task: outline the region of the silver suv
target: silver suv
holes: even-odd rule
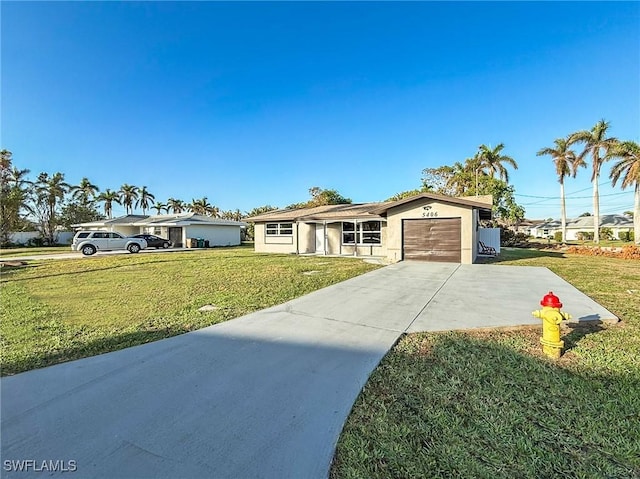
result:
[[[137,253],[142,249],[147,248],[147,242],[140,238],[126,237],[117,232],[99,231],[78,231],[74,237],[71,247],[72,251],[78,251],[87,256],[92,255],[98,251],[127,250],[131,253]]]

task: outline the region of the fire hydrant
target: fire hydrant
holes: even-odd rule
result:
[[[564,320],[571,319],[571,315],[565,312],[559,311],[563,306],[558,297],[550,291],[540,302],[542,309],[531,312],[534,316],[543,320],[543,334],[540,340],[544,353],[548,356],[557,359],[561,356],[564,343],[560,338],[560,323]]]

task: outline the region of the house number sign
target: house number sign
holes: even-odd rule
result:
[[[438,216],[438,212],[436,211],[432,211],[432,207],[430,206],[424,206],[423,209],[422,217],[436,217]]]

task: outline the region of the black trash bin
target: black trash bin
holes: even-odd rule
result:
[[[209,248],[210,246],[210,242],[209,240],[205,240],[204,242],[204,246],[205,248]]]

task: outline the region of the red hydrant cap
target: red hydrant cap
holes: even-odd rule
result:
[[[540,303],[543,307],[562,308],[563,304],[561,303],[559,298],[550,291],[547,295],[546,294],[540,302]]]

